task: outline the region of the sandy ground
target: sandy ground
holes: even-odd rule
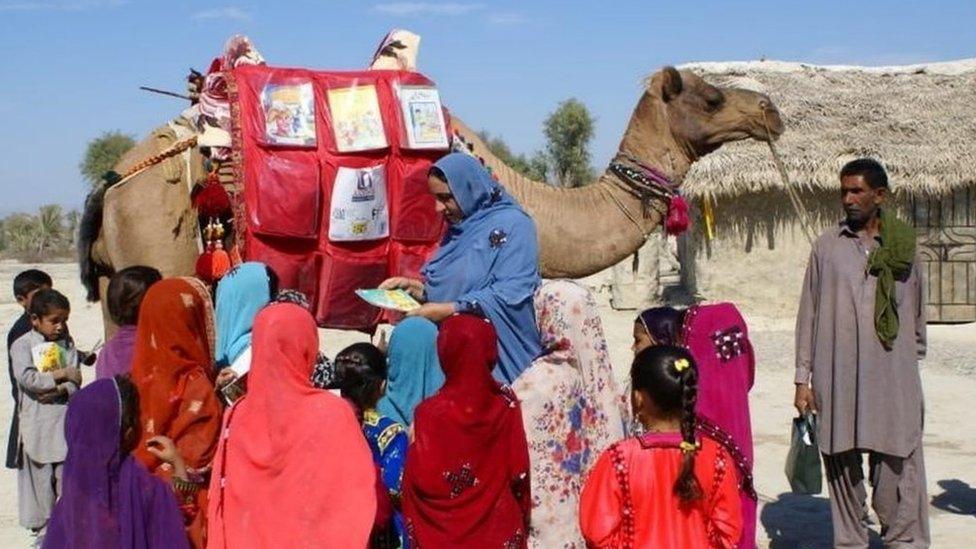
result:
[[[976,324],[957,326],[930,326],[930,357],[924,362],[922,376],[927,402],[925,446],[933,547],[971,547],[976,545],[976,422],[966,421],[976,389]],[[758,369],[751,397],[756,456],[755,474],[762,505],[759,529],[759,547],[830,547],[831,533],[826,493],[819,497],[791,496],[783,471],[792,414],[792,379],[793,339],[791,313],[778,318],[748,317],[758,357]],[[69,326],[80,348],[90,348],[102,337],[101,307],[86,303],[74,264],[48,264],[39,266],[51,274],[58,289],[67,294],[73,305]],[[630,357],[630,342],[633,314],[609,309],[607,291],[601,291],[602,316],[618,377],[625,377]],[[29,546],[27,533],[16,524],[16,474],[6,469],[0,475],[0,548]],[[6,331],[20,311],[9,292],[15,273],[30,266],[0,260],[0,326]],[[323,330],[319,336],[330,357],[348,343],[367,339],[361,334]],[[7,396],[0,396],[0,431],[4,445],[13,405]],[[0,376],[0,394],[9,394],[8,375]],[[598,276],[585,281],[597,290],[605,278]],[[85,372],[88,379],[95,377],[90,368]]]

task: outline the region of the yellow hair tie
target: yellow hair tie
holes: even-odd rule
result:
[[[683,453],[693,453],[697,451],[700,447],[700,443],[695,443],[693,444],[686,441],[682,441],[679,446],[679,447]]]
[[[688,368],[690,364],[688,360],[684,358],[680,358],[674,361],[674,366],[675,370],[679,373]]]

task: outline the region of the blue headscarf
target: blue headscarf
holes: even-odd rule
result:
[[[216,321],[217,333],[216,362],[219,367],[231,365],[251,344],[251,332],[255,318],[259,311],[271,301],[270,279],[265,265],[257,262],[248,262],[240,265],[219,281],[216,293]]]
[[[436,254],[424,267],[423,273],[426,283],[426,294],[428,302],[454,302],[459,311],[481,312],[494,324],[499,340],[499,366],[494,372],[496,379],[510,384],[541,352],[540,338],[534,316],[533,295],[540,282],[538,267],[539,254],[535,224],[516,202],[491,176],[476,158],[461,153],[453,153],[444,157],[434,165],[445,174],[451,191],[463,214],[463,218],[450,226]]]
[[[388,362],[389,366],[386,392],[378,404],[378,412],[406,426],[412,423],[414,409],[424,399],[435,393],[444,384],[444,375],[439,363],[436,344],[437,334],[437,326],[427,319],[420,317],[409,317],[400,322],[392,332],[388,349]]]

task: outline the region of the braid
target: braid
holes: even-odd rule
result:
[[[697,398],[697,371],[695,367],[687,367],[680,372],[682,416],[680,426],[683,442],[692,447],[696,445],[695,433],[696,429],[696,423],[695,406]],[[685,450],[679,475],[674,486],[674,491],[682,502],[686,503],[702,498],[702,489],[694,473],[695,450]]]

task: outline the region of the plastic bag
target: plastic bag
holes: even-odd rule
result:
[[[816,416],[808,413],[793,420],[790,449],[786,461],[785,472],[793,493],[811,495],[819,494],[822,490],[822,481],[821,458],[816,436]]]

